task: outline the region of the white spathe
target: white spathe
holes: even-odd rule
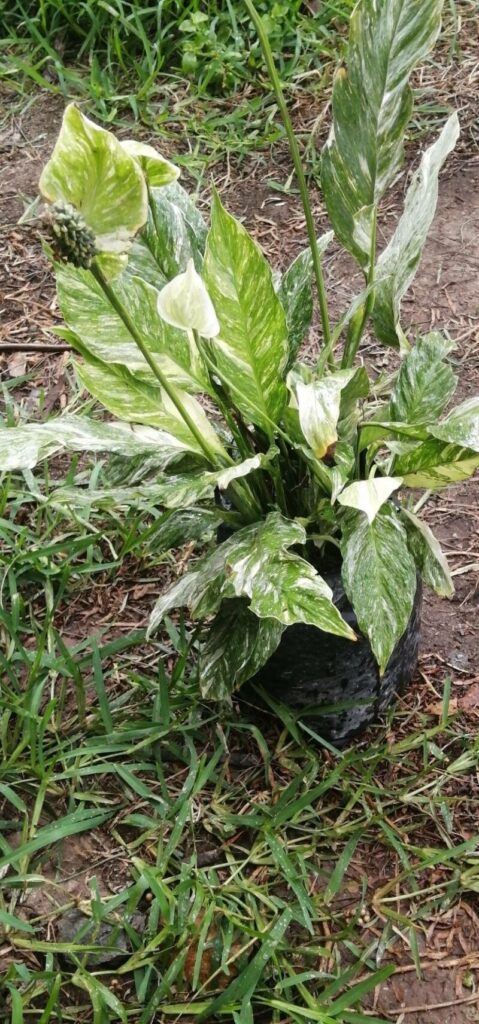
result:
[[[213,304],[201,276],[197,273],[192,259],[190,259],[184,272],[178,275],[165,285],[158,296],[158,311],[161,317],[172,326],[187,331],[196,330],[202,337],[209,338],[215,337],[219,334],[220,328]]]
[[[370,524],[373,522],[381,506],[386,502],[393,492],[399,488],[403,481],[401,477],[378,477],[363,481],[356,481],[344,489],[338,496],[338,502],[344,506],[350,507],[365,513]]]

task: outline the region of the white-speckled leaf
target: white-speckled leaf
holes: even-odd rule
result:
[[[109,301],[101,287],[89,271],[69,265],[57,265],[57,278],[58,301],[66,324],[78,336],[83,347],[95,357],[107,362],[121,364],[150,384],[156,384],[156,379],[125,324]],[[113,282],[112,287],[134,322],[135,326],[159,367],[174,384],[193,392],[210,390],[209,378],[194,340],[165,322],[157,312],[158,291],[143,280],[122,275]]]
[[[437,539],[427,524],[410,511],[404,508],[402,512],[409,546],[417,567],[427,585],[433,589],[440,597],[451,597],[454,593],[454,586],[446,557]]]
[[[297,522],[285,520],[279,513],[270,513],[263,523],[259,524],[254,534],[239,538],[227,553],[225,564],[227,578],[237,596],[249,597],[251,610],[261,618],[273,618],[287,626],[297,622],[308,623],[326,631],[354,640],[356,636],[344,620],[333,602],[331,589],[309,562],[285,549],[301,540],[305,531]]]
[[[139,277],[149,284],[160,290],[165,284],[167,280],[165,275],[160,268],[151,250],[146,243],[142,233],[134,238],[131,246],[128,252],[128,262],[124,272],[126,277]]]
[[[187,605],[193,618],[201,619],[216,614],[224,597],[234,597],[234,592],[228,586],[225,575],[225,560],[229,547],[236,542],[236,538],[244,535],[246,531],[254,532],[255,526],[244,528],[203,557],[196,565],[195,569],[185,574],[162,594],[155,604],[151,613],[147,633],[148,637],[159,627],[168,611]]]
[[[34,423],[12,428],[0,428],[0,472],[31,469],[40,461],[62,450],[116,453],[124,457],[147,456],[155,454],[156,465],[165,467],[172,461],[185,453],[185,446],[175,437],[166,432],[128,424],[96,421],[82,416],[65,415],[50,420],[45,423]]]
[[[295,622],[306,622],[333,633],[355,640],[355,635],[346,624],[332,601],[332,591],[309,563],[287,551],[288,547],[305,541],[305,530],[298,522],[284,519],[279,513],[270,513],[264,521],[242,528],[203,559],[192,572],[187,574],[157,602],[150,618],[149,633],[157,628],[167,612],[181,603],[188,605],[193,617],[203,618],[217,612],[223,598],[246,597],[251,598],[250,607],[261,618],[273,618],[285,625]]]
[[[286,314],[289,342],[289,349],[288,368],[294,363],[300,347],[312,322],[313,308],[312,282],[313,264],[311,249],[309,246],[296,257],[281,279],[278,290],[278,294]],[[333,232],[329,231],[317,239],[318,248],[321,255],[325,252],[333,237]]]
[[[261,468],[265,468],[272,457],[271,454],[259,454],[224,470],[214,471],[191,471],[186,474],[175,474],[158,476],[155,482],[150,485],[152,497],[158,503],[169,509],[179,509],[191,506],[206,499],[214,499],[216,489],[225,490],[235,480],[246,477],[252,472]]]
[[[157,306],[159,315],[171,326],[187,332],[195,331],[204,338],[213,338],[218,335],[220,328],[213,304],[203,281],[197,272],[192,259],[188,263],[186,270],[175,277],[165,285],[159,294]]]
[[[177,180],[180,175],[180,169],[160,154],[154,147],[144,143],[129,139],[120,141],[121,146],[129,155],[137,160],[147,180],[150,187],[162,187],[168,185]]]
[[[199,576],[199,571],[193,571],[185,574],[178,580],[158,599],[153,608],[150,617],[147,632],[147,640],[154,633],[163,622],[166,615],[172,610],[189,605],[192,597],[198,584]]]
[[[353,482],[338,495],[338,501],[342,506],[353,508],[366,514],[369,524],[373,522],[380,509],[389,498],[393,492],[402,485],[402,477],[376,477],[366,480]]]
[[[262,667],[278,647],[284,627],[274,619],[259,619],[249,608],[246,600],[234,599],[224,602],[209,629],[207,637],[200,648],[199,667],[200,686],[203,697],[218,700],[227,698]]]
[[[375,300],[373,317],[376,334],[384,343],[399,347],[401,334],[400,323],[401,301],[415,276],[427,236],[437,206],[439,173],[447,157],[454,147],[459,134],[459,123],[457,114],[453,114],[446,123],[437,141],[424,152],[418,169],[413,177],[406,196],[404,210],[391,240],[377,261],[375,279]]]
[[[479,452],[479,397],[471,397],[450,412],[446,419],[436,425],[431,424],[429,428],[433,436],[441,440],[471,449],[475,452]]]
[[[76,370],[83,385],[103,406],[116,416],[129,422],[139,423],[161,428],[176,437],[184,449],[204,458],[204,452],[195,436],[190,430],[171,399],[160,387],[151,385],[133,374],[125,367],[113,362],[107,363],[89,356],[81,363],[76,363]],[[221,455],[225,454],[219,438],[198,401],[190,394],[175,389],[190,417],[211,449]]]
[[[454,394],[457,383],[457,378],[450,365],[444,361],[444,357],[455,347],[454,343],[444,337],[438,332],[434,332],[421,339],[404,358],[390,400],[390,419],[418,426],[437,422],[438,418]]]
[[[408,80],[411,72],[432,47],[439,31],[442,0],[360,0],[351,15],[346,68],[340,68],[335,77],[332,103],[334,124],[322,158],[321,182],[330,219],[337,236],[345,247],[366,267],[370,259],[373,210],[402,164],[404,132],[411,112],[412,102]]]
[[[96,125],[81,113],[78,108],[71,104],[65,110],[59,136],[51,157],[41,173],[39,185],[42,195],[51,202],[63,200],[72,204],[82,215],[95,234],[97,249],[109,252],[122,252],[127,249],[133,236],[145,224],[147,217],[147,191],[143,173],[137,161],[130,156],[112,134]]]
[[[479,464],[479,455],[473,450],[440,440],[434,437],[430,437],[411,451],[402,454],[395,460],[394,470],[403,477],[404,486],[437,490],[452,484],[461,482],[472,476]]]
[[[159,189],[151,189],[151,206],[145,227],[141,233],[141,238],[152,254],[161,273],[168,281],[179,273],[185,271],[189,260],[193,259],[196,269],[201,272],[203,256],[206,241],[207,229],[203,218],[187,192],[177,182]]]
[[[213,200],[211,231],[208,236],[203,275],[220,324],[220,336],[209,345],[221,378],[227,382],[235,404],[245,418],[264,430],[268,437],[272,435],[273,425],[278,421],[286,398],[286,388],[282,380],[289,354],[286,318],[282,305],[274,289],[270,267],[256,244],[241,224],[224,210],[217,196]]]
[[[382,675],[395,647],[406,628],[412,611],[417,583],[415,562],[408,548],[406,532],[396,512],[385,505],[378,513],[371,524],[361,512],[350,510],[345,516],[342,527],[341,549],[343,560],[342,576],[346,592],[357,616],[360,629],[368,637]]]

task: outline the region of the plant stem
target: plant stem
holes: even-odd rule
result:
[[[367,321],[371,315],[374,305],[374,288],[377,236],[377,208],[374,207],[371,244],[370,263],[366,279],[366,284],[370,290],[363,307],[352,319],[350,323],[341,364],[342,368],[349,368],[353,365]]]
[[[197,331],[193,329],[192,333],[195,344],[209,371],[209,376],[214,392],[216,402],[231,432],[234,441],[243,457],[247,458],[253,454],[255,454],[253,448],[248,448],[242,435],[227,406],[227,396],[222,386],[215,368],[214,362],[209,355],[206,344],[202,345],[200,337]],[[213,377],[216,377],[216,383]]]
[[[316,237],[315,226],[304,172],[298,145],[283,92],[279,76],[276,68],[267,36],[261,17],[256,10],[252,0],[244,0],[247,9],[255,25],[270,79],[278,105],[284,125],[297,178],[304,212],[311,251],[319,302],[325,349],[327,353],[328,362],[332,362],[332,348],[329,315],[325,286],[320,256]]]
[[[92,273],[112,306],[125,325],[156,378],[172,402],[211,465],[215,467],[221,464],[219,454],[213,451],[205,440],[185,407],[177,390],[168,380],[156,363],[144,342],[129,313],[105,277],[99,266],[94,260],[91,269]],[[234,462],[225,450],[221,457],[232,466]]]

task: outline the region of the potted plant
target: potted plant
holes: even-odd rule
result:
[[[305,210],[310,245],[280,277],[272,271],[259,247],[214,193],[208,227],[177,180],[178,170],[147,144],[119,141],[69,105],[54,151],[40,178],[65,329],[59,330],[78,353],[75,365],[80,382],[115,418],[114,422],[67,414],[49,422],[3,429],[0,435],[0,462],[4,469],[30,467],[59,448],[116,452],[115,475],[101,493],[69,488],[57,500],[127,504],[141,491],[168,511],[168,540],[175,544],[214,533],[207,552],[159,599],[151,615],[150,635],[173,609],[186,605],[192,618],[204,623],[199,659],[200,687],[205,698],[222,699],[257,677],[283,699],[303,706],[342,704],[340,711],[321,720],[322,731],[340,744],[372,720],[413,673],[417,657],[420,579],[444,596],[454,591],[446,561],[428,526],[416,516],[408,488],[433,490],[468,478],[479,464],[479,398],[448,409],[457,382],[448,358],[454,343],[439,331],[408,340],[400,319],[401,300],[414,275],[436,205],[439,172],[459,133],[455,113],[421,159],[408,188],[403,213],[387,246],[376,253],[381,199],[402,166],[404,134],[411,109],[410,72],[431,48],[439,30],[441,0],[360,0],[352,16],[348,54],[334,81],[331,133],[322,156],[321,186],[333,230],[317,240],[297,146],[260,20],[249,1],[288,132]],[[357,261],[364,275],[364,288],[337,323],[331,322],[320,259],[334,235]],[[369,374],[358,352],[367,325],[379,341],[396,350],[396,372],[379,377]],[[317,285],[321,323],[316,364],[301,362],[300,347],[313,318],[312,278]]]

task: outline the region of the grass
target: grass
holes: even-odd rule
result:
[[[0,701],[0,959],[3,971],[0,1022],[136,1022],[211,1020],[362,1024],[382,1017],[371,1010],[371,991],[389,976],[404,944],[420,976],[423,943],[430,923],[479,888],[474,783],[479,761],[479,741],[466,717],[449,711],[451,686],[447,681],[439,711],[406,699],[389,725],[345,752],[336,751],[282,705],[260,715],[249,708],[216,708],[200,702],[193,635],[183,621],[170,621],[161,642],[147,646],[143,627],[155,591],[179,567],[157,542],[165,516],[153,508],[72,511],[55,503],[57,487],[86,479],[87,465],[59,462],[42,471],[4,478],[0,495],[2,686]],[[73,909],[86,915],[64,932]]]
[[[13,0],[3,15],[0,33],[4,55],[0,74],[23,94],[30,83],[66,97],[85,101],[91,113],[106,122],[119,123],[127,115],[160,132],[180,118],[183,128],[203,137],[214,156],[220,147],[248,152],[258,144],[258,137],[268,144],[281,134],[276,124],[272,135],[263,115],[269,103],[269,89],[264,79],[261,51],[244,4],[239,0],[188,0],[166,0],[150,6],[137,0],[113,0],[109,3],[86,0],[79,5],[71,0]],[[342,46],[341,29],[346,25],[354,0],[327,0],[314,15],[300,0],[272,3],[262,0],[257,4],[266,19],[270,38],[285,84],[315,85],[323,81]]]

